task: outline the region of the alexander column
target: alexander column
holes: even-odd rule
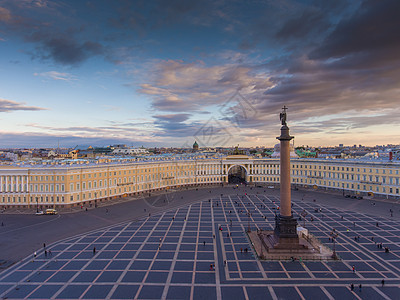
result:
[[[280,214],[276,216],[276,224],[274,232],[275,237],[279,245],[285,248],[290,247],[288,244],[292,244],[297,243],[298,245],[299,239],[297,233],[297,220],[292,215],[291,205],[290,158],[290,140],[295,137],[289,135],[289,129],[286,122],[287,115],[286,114],[287,107],[284,106],[280,115],[281,125],[282,123],[281,131],[281,135],[276,139],[280,140]]]

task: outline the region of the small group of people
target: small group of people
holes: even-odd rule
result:
[[[351,291],[354,291],[355,286],[353,285],[355,284],[351,283],[350,288]],[[381,281],[381,285],[383,288],[385,284],[385,280],[383,278]],[[359,287],[359,292],[363,291],[362,290],[362,285],[360,282]]]
[[[384,247],[382,243],[378,243],[376,244],[378,249],[384,249],[385,253],[389,253],[390,251],[391,250],[387,247]]]
[[[353,282],[350,286],[351,291],[354,291],[354,285]],[[362,284],[359,284],[359,290],[361,293],[362,289]]]
[[[47,243],[43,243],[44,254],[47,259],[48,256],[52,257],[52,253],[50,249],[48,250],[47,251],[46,244]],[[33,256],[35,258],[37,257],[37,253],[38,252],[34,251]]]

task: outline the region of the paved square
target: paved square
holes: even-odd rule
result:
[[[335,249],[342,260],[333,262],[315,261],[259,261],[246,234],[246,228],[271,230],[274,226],[274,217],[278,209],[278,198],[261,194],[224,196],[193,204],[134,222],[121,224],[61,241],[46,248],[53,254],[44,256],[44,249],[38,252],[37,258],[29,257],[0,273],[0,297],[10,299],[36,298],[44,299],[243,299],[400,299],[400,222],[320,205],[316,203],[307,203],[293,199],[293,210],[297,218],[304,208],[308,212],[306,226],[319,240],[333,248],[328,236],[334,227],[339,233]],[[384,251],[385,247],[390,249],[389,254]],[[349,289],[352,282],[355,290]],[[386,282],[382,288],[382,278]]]

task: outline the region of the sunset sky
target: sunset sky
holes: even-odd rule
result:
[[[102,146],[121,142],[133,146],[191,146],[196,139],[201,146],[273,146],[279,133],[279,114],[283,104],[288,107],[288,124],[297,145],[400,144],[400,0],[271,1],[251,1],[219,0],[204,1],[174,0],[145,1],[0,0],[0,147],[47,147],[85,145]]]

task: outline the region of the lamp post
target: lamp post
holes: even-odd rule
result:
[[[263,250],[263,236],[262,231],[260,228],[260,233],[258,234],[260,241],[260,258],[263,259],[264,259]]]
[[[251,232],[250,227],[250,214],[249,210],[247,210],[248,218],[248,232],[250,233]]]
[[[37,196],[36,198],[37,208],[37,212],[39,212],[38,198]]]
[[[304,209],[301,214],[301,215],[303,218],[303,228],[305,228],[306,217],[308,214]]]
[[[333,243],[333,252],[332,257],[335,259],[337,259],[336,251],[335,246],[337,236],[338,238],[339,233],[334,230],[336,229],[333,229],[333,230],[330,235],[331,235],[331,236]]]

